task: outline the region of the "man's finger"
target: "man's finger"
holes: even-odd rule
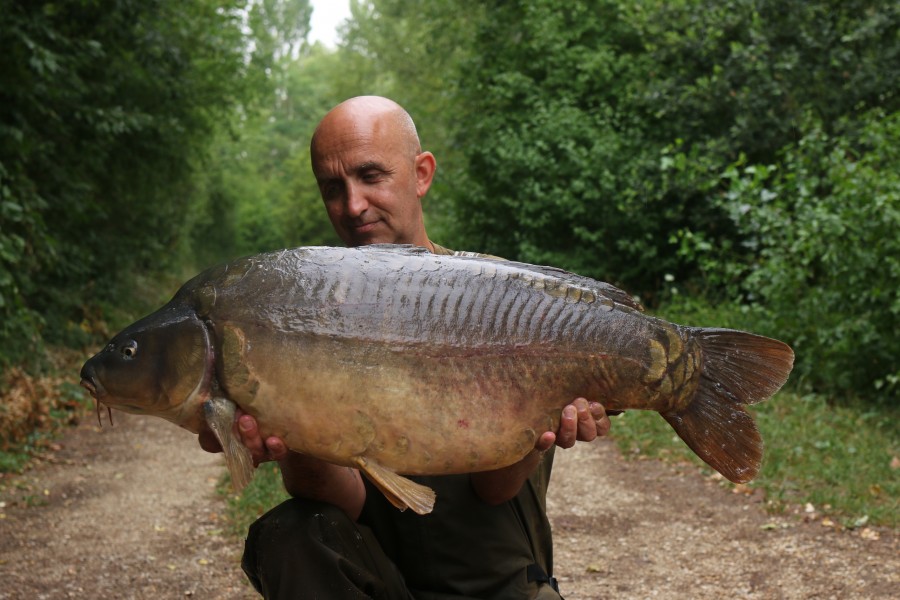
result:
[[[255,464],[266,460],[266,449],[259,433],[255,419],[249,415],[243,414],[238,417],[237,424],[237,428],[243,444],[250,452]]]
[[[589,442],[594,440],[598,434],[596,417],[589,408],[586,401],[582,404],[580,403],[576,405],[578,409],[577,430],[577,440]]]
[[[573,446],[577,438],[578,426],[578,411],[576,407],[572,405],[567,405],[562,412],[559,429],[556,438],[556,445],[563,448],[569,448]]]
[[[281,460],[287,456],[288,450],[281,438],[273,436],[266,439],[265,446],[267,454],[267,458],[276,461]]]
[[[605,436],[610,432],[611,424],[607,413],[602,405],[596,402],[591,404],[590,408],[595,424],[596,436]]]

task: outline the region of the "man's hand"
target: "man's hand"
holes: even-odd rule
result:
[[[611,424],[603,406],[595,402],[589,403],[585,398],[578,398],[563,409],[558,432],[546,432],[540,436],[535,445],[534,450],[517,463],[498,470],[473,473],[471,477],[473,487],[480,498],[487,503],[495,505],[513,498],[540,462],[542,455],[555,444],[563,448],[570,448],[578,441],[590,442],[601,436],[605,436],[609,431]]]
[[[561,448],[572,448],[576,441],[590,442],[609,433],[611,424],[604,407],[596,402],[589,402],[583,398],[577,398],[575,401],[565,407],[562,412],[559,429],[556,433],[552,432],[547,432],[541,435],[534,448],[540,452],[548,450],[554,443]]]
[[[259,432],[256,419],[237,408],[235,416],[234,430],[251,453],[255,466],[268,461],[278,461],[287,457],[289,451],[281,438],[271,436],[263,440]],[[206,429],[200,432],[198,437],[201,448],[209,452],[223,452],[221,447],[211,430]]]

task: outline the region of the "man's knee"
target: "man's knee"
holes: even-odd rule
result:
[[[384,598],[405,597],[405,587],[396,569],[384,555],[377,541],[367,528],[359,526],[340,509],[332,505],[294,498],[286,501],[271,510],[251,525],[245,545],[242,567],[255,588],[267,597],[278,597],[276,590],[309,590],[325,586],[349,584],[347,593],[340,596],[348,598],[363,597]]]
[[[347,517],[345,513],[334,505],[296,498],[291,498],[268,511],[250,526],[247,541],[248,545],[263,542],[267,546],[293,546],[313,538],[323,542],[322,537],[330,537],[335,529],[355,529],[355,523]]]
[[[256,589],[268,597],[267,591],[276,588],[284,588],[302,584],[302,574],[309,573],[311,567],[329,559],[323,556],[339,549],[330,550],[330,538],[352,536],[353,522],[339,509],[333,505],[293,498],[275,507],[261,517],[250,526],[245,543],[242,567]],[[328,529],[347,529],[347,533],[339,533]]]

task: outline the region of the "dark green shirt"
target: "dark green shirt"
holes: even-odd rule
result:
[[[540,583],[528,571],[552,575],[552,543],[550,527],[546,512],[546,494],[552,468],[553,452],[551,448],[515,498],[498,506],[490,506],[482,501],[473,490],[469,475],[431,476],[410,478],[434,489],[437,495],[434,512],[421,516],[409,511],[401,512],[391,505],[378,490],[367,481],[367,498],[360,521],[371,528],[385,551],[402,573],[409,589],[417,600],[458,600],[462,598],[495,599],[558,599],[559,595],[546,583]],[[435,244],[435,254],[450,255],[455,253]]]

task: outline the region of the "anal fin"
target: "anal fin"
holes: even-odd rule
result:
[[[233,425],[236,408],[236,404],[227,398],[218,397],[207,400],[203,405],[206,421],[222,447],[234,490],[238,493],[249,483],[253,476],[254,470],[252,457],[249,451],[233,431]]]
[[[429,487],[416,483],[409,479],[400,475],[372,460],[358,456],[355,460],[357,466],[384,495],[394,506],[401,510],[410,508],[416,513],[422,515],[430,513],[433,508],[436,496],[435,492]]]

